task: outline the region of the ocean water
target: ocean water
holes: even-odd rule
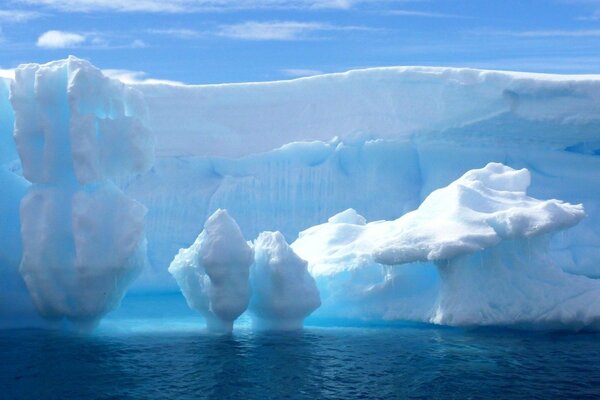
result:
[[[481,330],[472,331],[419,325],[321,327],[309,326],[302,331],[290,333],[253,333],[246,324],[239,325],[233,335],[221,336],[204,333],[199,317],[178,315],[164,318],[128,319],[126,310],[106,320],[94,334],[82,335],[61,331],[41,330],[0,330],[0,399],[346,399],[396,399],[409,398],[432,399],[513,399],[600,398],[600,335],[588,333],[571,334]],[[147,307],[150,313],[160,314],[160,307]]]

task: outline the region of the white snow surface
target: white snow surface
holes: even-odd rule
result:
[[[555,75],[481,70],[464,68],[426,67],[387,67],[355,70],[344,73],[328,74],[285,81],[210,85],[135,85],[145,96],[149,105],[151,124],[158,137],[157,152],[159,156],[190,155],[236,157],[268,151],[295,141],[365,138],[393,139],[418,137],[427,138],[442,131],[508,115],[525,121],[580,122],[598,121],[600,108],[600,75]],[[508,127],[501,133],[521,139],[533,139],[558,144],[577,139],[563,134],[562,130],[516,132]],[[580,132],[579,136],[597,140],[597,136],[590,132]],[[452,132],[450,136],[460,136],[460,132]],[[482,136],[496,133],[482,131]],[[178,129],[172,129],[175,121]]]
[[[208,329],[217,332],[230,332],[233,328],[233,322],[247,309],[250,297],[249,268],[253,261],[253,250],[244,239],[238,225],[229,215],[226,210],[219,209],[208,218],[201,233],[189,248],[181,249],[175,257],[169,267],[169,271],[176,280],[190,307],[200,312],[206,319]]]
[[[526,169],[516,170],[498,163],[491,163],[483,168],[469,171],[446,187],[432,192],[415,211],[408,213],[393,221],[376,221],[365,225],[364,218],[357,214],[355,210],[349,209],[330,218],[327,223],[312,227],[302,232],[292,246],[299,255],[310,262],[311,272],[317,276],[337,273],[341,270],[357,268],[374,262],[386,265],[394,265],[420,261],[434,261],[451,259],[496,245],[503,240],[528,238],[568,228],[577,224],[585,215],[582,205],[573,205],[557,200],[538,200],[525,195],[530,183],[530,174]]]
[[[374,261],[383,264],[392,265],[420,261],[433,261],[451,259],[496,245],[503,240],[529,238],[569,228],[577,224],[585,215],[582,204],[574,205],[557,200],[542,201],[527,196],[526,192],[530,184],[530,174],[526,169],[516,170],[498,163],[490,163],[484,168],[470,171],[448,186],[433,192],[426,198],[416,211],[408,213],[388,226],[384,235],[374,239],[378,245],[373,251]],[[384,224],[379,224],[378,230],[383,230]]]
[[[253,318],[253,324],[256,329],[277,330],[293,330],[302,328],[304,319],[320,306],[320,297],[314,278],[308,273],[307,262],[294,253],[280,232],[262,232],[254,242],[255,259],[251,271],[252,298],[249,309]]]

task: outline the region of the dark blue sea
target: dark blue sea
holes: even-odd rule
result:
[[[0,330],[0,399],[349,399],[490,399],[517,399],[600,398],[600,334],[535,333],[485,330],[465,330],[416,325],[320,327],[308,326],[304,331],[292,333],[254,333],[246,326],[237,327],[233,336],[219,336],[205,333],[195,316],[136,319],[128,318],[123,314],[107,319],[93,335],[81,335],[63,331],[37,330]]]

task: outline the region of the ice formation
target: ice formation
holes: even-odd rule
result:
[[[29,64],[16,69],[10,98],[15,115],[14,137],[21,162],[23,176],[32,183],[20,203],[21,236],[23,245],[20,272],[39,313],[51,321],[66,318],[79,329],[91,329],[103,315],[117,307],[128,286],[139,273],[146,262],[146,241],[144,235],[145,207],[124,194],[110,179],[148,171],[153,158],[153,140],[145,121],[147,117],[142,97],[138,92],[106,77],[88,62],[72,58],[43,65]]]
[[[260,232],[278,230],[293,242],[297,234],[348,208],[356,209],[333,218],[327,230],[356,236],[366,221],[393,220],[417,208],[435,189],[447,186],[466,172],[495,161],[519,170],[527,167],[532,178],[527,194],[538,199],[559,198],[573,204],[584,203],[587,218],[561,234],[517,239],[498,235],[491,247],[468,254],[455,253],[449,263],[465,262],[472,267],[443,269],[435,254],[451,254],[452,245],[436,248],[425,245],[409,258],[399,242],[378,254],[384,262],[429,258],[434,261],[411,262],[400,267],[381,265],[367,250],[344,254],[341,244],[332,240],[329,247],[338,250],[328,267],[312,269],[324,304],[310,317],[434,320],[454,324],[478,324],[477,315],[466,309],[450,318],[455,290],[447,278],[457,282],[472,274],[473,290],[464,290],[475,298],[476,282],[499,268],[494,255],[519,258],[507,250],[529,243],[536,261],[549,256],[554,266],[554,290],[543,299],[532,293],[540,304],[551,305],[552,298],[563,300],[565,312],[580,307],[565,299],[600,276],[600,77],[516,73],[453,68],[392,67],[368,69],[281,82],[193,86],[156,84],[120,85],[83,66],[83,62],[73,59],[44,66],[20,67],[12,86],[13,106],[8,99],[10,80],[0,80],[0,235],[0,325],[9,325],[33,306],[17,270],[22,250],[29,255],[35,240],[14,234],[22,230],[35,232],[34,226],[22,226],[17,212],[20,202],[35,204],[28,192],[41,194],[44,187],[80,193],[78,204],[94,195],[121,201],[110,181],[128,197],[148,207],[145,224],[150,264],[131,288],[140,294],[178,290],[166,269],[179,248],[190,246],[198,234],[197,224],[218,208],[229,209],[246,238],[256,237]],[[567,314],[564,320],[573,326],[589,325],[594,316]],[[156,133],[156,161],[150,171],[145,172],[152,161],[147,129]],[[561,319],[555,314],[545,322],[533,307],[527,315],[533,325]],[[480,321],[506,321],[519,307]],[[483,271],[464,260],[479,257],[491,266]],[[467,241],[474,248],[488,244],[489,236]],[[72,226],[72,215],[63,209],[64,226]],[[419,237],[429,244],[440,238],[438,234]],[[43,204],[59,203],[49,194]],[[13,120],[18,148],[11,137]],[[523,291],[522,305],[531,304]],[[324,244],[316,241],[313,255]],[[385,239],[368,248],[389,243]],[[334,270],[347,262],[349,267]]]
[[[551,75],[450,68],[392,67],[350,71],[289,81],[195,86],[137,85],[149,104],[151,125],[156,133],[158,162],[152,172],[126,184],[126,192],[149,207],[148,223],[149,257],[154,267],[136,285],[140,290],[165,289],[164,269],[178,249],[188,245],[197,236],[195,222],[206,217],[214,208],[226,208],[234,215],[246,237],[253,238],[263,231],[280,231],[291,240],[300,232],[347,208],[354,208],[368,220],[393,219],[418,207],[428,194],[460,177],[464,172],[497,161],[515,168],[529,168],[533,178],[529,193],[538,198],[557,198],[586,205],[588,217],[566,235],[556,236],[550,245],[553,256],[561,258],[561,267],[573,273],[600,278],[600,230],[600,172],[600,77],[592,76]]]
[[[176,280],[190,307],[199,311],[206,319],[208,329],[217,332],[231,332],[233,328],[233,322],[247,309],[250,297],[249,268],[253,261],[253,250],[244,239],[238,225],[229,215],[227,211],[219,209],[210,216],[204,225],[204,229],[189,248],[181,249],[175,257],[169,267],[169,271]]]
[[[304,319],[320,305],[319,293],[315,281],[307,269],[307,262],[298,257],[290,247],[280,232],[262,232],[254,243],[255,259],[251,272],[252,297],[249,309],[252,315],[254,328],[258,329],[279,330],[293,330],[302,328]]]
[[[526,169],[516,170],[493,162],[484,168],[470,171],[448,186],[431,193],[418,209],[392,221],[363,222],[352,210],[333,216],[328,223],[309,228],[291,246],[302,257],[309,261],[311,271],[322,285],[327,287],[328,298],[324,298],[324,308],[330,312],[341,312],[326,303],[350,303],[347,298],[348,291],[353,285],[355,294],[368,301],[374,297],[379,301],[387,295],[386,314],[378,318],[413,319],[450,325],[501,325],[560,328],[572,327],[597,329],[600,325],[600,282],[586,277],[572,275],[562,270],[552,259],[548,250],[549,237],[553,233],[576,225],[585,216],[582,205],[573,205],[556,200],[538,200],[525,195],[530,183],[530,174]],[[415,280],[421,265],[430,271],[428,264],[414,264],[406,274],[399,264],[435,262],[441,281],[411,299],[401,287],[392,288],[394,280]],[[417,308],[422,314],[414,313]]]

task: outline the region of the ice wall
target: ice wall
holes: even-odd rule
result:
[[[23,243],[20,272],[38,312],[47,319],[57,321],[66,318],[79,329],[90,329],[105,314],[117,307],[128,286],[139,273],[146,262],[146,241],[144,235],[145,206],[126,196],[111,180],[122,176],[147,172],[153,160],[153,139],[145,122],[146,114],[142,97],[137,91],[107,78],[88,62],[72,58],[43,65],[29,64],[16,69],[10,98],[15,114],[14,138],[22,165],[23,176],[32,183],[20,202],[21,239]]]
[[[212,156],[237,157],[271,150],[295,141],[319,140],[327,141],[336,136],[343,139],[362,138],[431,138],[443,133],[444,137],[462,140],[486,137],[493,141],[499,137],[525,141],[542,141],[556,146],[581,144],[587,153],[600,148],[595,129],[589,129],[591,123],[598,127],[600,80],[599,76],[535,74],[435,67],[390,67],[366,69],[279,82],[251,83],[195,86],[138,85],[148,101],[152,125],[158,136],[157,154],[161,156]],[[178,128],[173,130],[174,120]]]
[[[570,232],[556,236],[550,244],[555,258],[560,256],[563,269],[588,276],[600,276],[600,237],[600,211],[597,200],[600,195],[600,79],[596,76],[566,76],[445,68],[397,67],[368,69],[281,82],[194,86],[136,85],[147,99],[152,127],[157,134],[157,162],[150,174],[118,183],[126,192],[148,206],[149,257],[153,268],[137,284],[139,288],[164,287],[164,271],[176,251],[194,241],[197,221],[205,220],[216,208],[226,208],[237,221],[246,237],[255,237],[264,230],[279,230],[291,241],[300,232],[347,208],[354,208],[369,220],[392,219],[416,208],[428,194],[460,177],[466,171],[495,161],[517,168],[529,168],[534,179],[529,193],[539,198],[560,198],[573,203],[584,203],[589,217]]]

